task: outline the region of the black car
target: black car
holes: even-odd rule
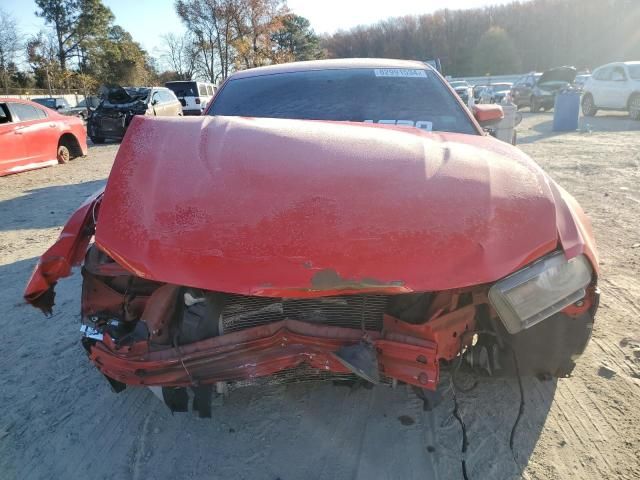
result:
[[[166,87],[130,87],[112,86],[101,88],[102,101],[97,108],[93,110],[87,121],[87,132],[93,143],[98,144],[103,143],[107,139],[120,141],[123,137],[133,117],[137,115],[162,116],[182,116],[182,106],[173,92]]]
[[[30,100],[34,102],[51,109],[54,110],[63,115],[72,116],[77,116],[86,119],[87,115],[87,108],[82,106],[71,107],[65,98],[44,97],[42,98],[34,98]]]
[[[520,78],[513,86],[511,90],[513,101],[519,108],[530,106],[530,112],[537,112],[553,108],[556,94],[572,85],[575,80],[577,72],[575,67],[559,67],[548,70],[543,73],[530,73]]]

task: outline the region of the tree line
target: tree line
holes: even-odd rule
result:
[[[20,32],[15,18],[0,9],[0,92],[9,93],[14,89],[77,90],[81,92],[95,92],[100,84],[141,85],[160,84],[172,80],[202,79],[216,83],[224,79],[234,70],[281,62],[322,58],[324,54],[308,20],[290,11],[283,0],[176,0],[174,8],[187,30],[183,36],[171,34],[163,36],[164,52],[155,59],[124,29],[115,23],[113,12],[99,0],[36,0],[36,15],[44,20],[46,28],[35,35],[25,38]]]
[[[21,34],[14,18],[0,9],[0,91],[9,94],[12,88],[71,89],[94,93],[101,84],[141,85],[160,84],[170,80],[200,79],[218,83],[236,70],[277,63],[320,58],[379,57],[426,60],[440,58],[446,74],[461,76],[509,74],[566,65],[587,69],[615,60],[640,59],[640,0],[531,0],[468,10],[443,10],[430,14],[391,18],[372,25],[357,27],[318,38],[308,20],[291,11],[284,0],[175,0],[174,8],[185,29],[184,35],[169,34],[163,37],[164,50],[158,58],[153,57],[124,29],[115,23],[114,14],[99,0],[35,0],[36,14],[44,20],[46,28],[29,38]]]
[[[622,60],[640,60],[640,0],[531,0],[514,2],[506,5],[455,11],[447,9],[424,15],[391,18],[370,26],[359,26],[324,37],[321,42],[329,57],[337,58],[354,57],[375,57],[425,60],[440,58],[446,74],[457,76],[473,76],[507,74],[544,70],[555,66],[573,65],[581,69],[591,69],[605,63]]]

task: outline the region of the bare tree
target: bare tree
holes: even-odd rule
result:
[[[22,44],[17,26],[16,21],[10,14],[0,9],[0,81],[6,93],[8,93],[10,82],[10,67],[15,64],[16,57],[18,53],[22,48]]]
[[[181,36],[170,33],[162,36],[165,43],[165,48],[162,54],[162,58],[181,80],[192,80],[195,74],[201,61],[201,50],[198,43],[191,33],[187,33]]]
[[[206,78],[215,83],[219,77],[226,79],[234,62],[234,51],[232,45],[235,39],[235,33],[232,23],[237,7],[237,0],[177,0],[175,4],[177,14],[195,38],[198,47],[201,51],[200,58]]]

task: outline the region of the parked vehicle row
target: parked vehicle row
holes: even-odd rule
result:
[[[474,103],[500,103],[507,100],[515,104],[518,109],[528,107],[531,112],[547,111],[554,107],[556,94],[566,90],[573,90],[582,93],[581,105],[584,116],[594,116],[599,111],[627,111],[632,119],[640,120],[640,61],[631,61],[627,62],[617,62],[601,66],[590,73],[577,74],[577,70],[570,66],[556,67],[541,73],[531,72],[522,76],[512,85],[508,83],[477,84],[472,87]],[[468,83],[463,81],[450,82],[462,98],[466,99]]]
[[[71,107],[66,99],[61,97],[44,97],[31,100],[0,99],[0,176],[64,162],[76,157],[86,155],[87,134],[94,144],[101,144],[107,139],[122,140],[133,117],[137,115],[158,116],[183,116],[183,103],[189,107],[192,101],[197,107],[197,115],[208,104],[214,92],[212,85],[184,82],[195,85],[204,95],[191,98],[187,95],[181,102],[170,88],[162,87],[113,87],[103,89],[101,97],[89,96],[75,107]]]

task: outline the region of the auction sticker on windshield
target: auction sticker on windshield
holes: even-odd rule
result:
[[[400,77],[405,78],[418,77],[422,77],[426,79],[427,75],[425,70],[415,69],[397,69],[394,68],[390,69],[374,69],[375,77]]]
[[[432,127],[433,125],[431,121],[422,121],[402,120],[378,120],[376,121],[368,119],[370,120],[364,120],[364,123],[376,123],[380,124],[401,126],[414,127],[425,130],[432,131]]]

